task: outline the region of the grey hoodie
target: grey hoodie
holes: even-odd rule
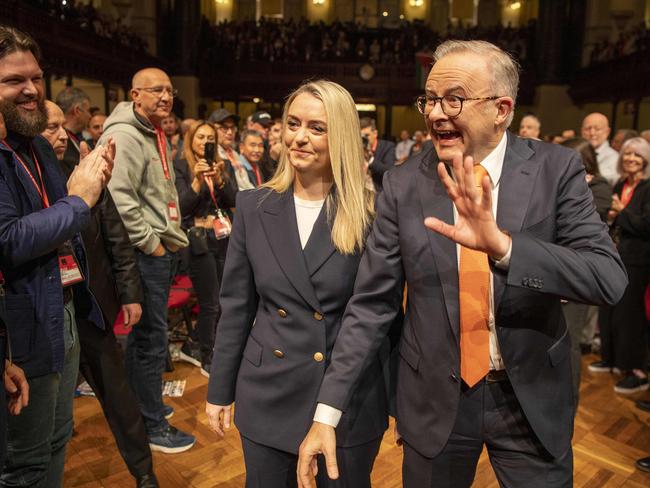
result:
[[[180,208],[175,183],[175,176],[169,148],[166,154],[171,178],[166,180],[157,146],[156,133],[152,126],[142,122],[135,114],[133,102],[120,102],[104,123],[104,132],[99,143],[103,143],[110,137],[114,138],[116,146],[116,156],[112,177],[108,186],[133,245],[146,254],[151,254],[160,243],[184,247],[188,245],[187,237],[181,228]],[[175,204],[179,219],[171,220],[168,207],[170,203]]]

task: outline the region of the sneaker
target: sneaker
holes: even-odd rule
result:
[[[602,361],[597,361],[592,363],[588,365],[588,370],[593,373],[612,373],[615,369],[609,362],[601,360]]]
[[[614,390],[616,393],[625,394],[632,394],[638,392],[647,390],[649,386],[648,377],[642,378],[632,372],[627,374],[620,380],[615,384]]]
[[[164,404],[163,406],[164,418],[166,419],[170,419],[174,414],[174,408],[170,405]]]
[[[189,340],[187,340],[180,349],[179,354],[179,360],[187,362],[197,367],[201,367],[201,355],[198,346]]]
[[[200,372],[201,374],[207,378],[211,377],[210,376],[211,363],[207,362],[205,362],[201,365]]]
[[[166,428],[160,431],[153,432],[149,434],[149,445],[152,451],[157,451],[170,454],[183,452],[191,448],[196,443],[196,438],[193,436],[177,429],[171,426],[167,426]]]

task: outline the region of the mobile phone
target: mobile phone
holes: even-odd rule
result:
[[[215,144],[210,142],[206,142],[208,143],[205,143],[204,152],[204,157],[208,165],[212,165],[214,163],[215,157]]]

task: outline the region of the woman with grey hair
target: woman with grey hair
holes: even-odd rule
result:
[[[613,188],[612,207],[609,214],[612,235],[628,274],[629,284],[620,302],[612,307],[602,307],[600,313],[601,343],[601,360],[588,366],[591,372],[607,372],[617,369],[623,372],[623,376],[617,383],[614,390],[618,393],[629,394],[648,389],[647,358],[648,334],[644,298],[650,275],[650,183],[648,179],[650,168],[650,144],[641,137],[628,139],[622,146],[618,163],[618,172],[624,176]]]

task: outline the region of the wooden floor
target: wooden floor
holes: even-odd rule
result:
[[[613,392],[615,377],[607,374],[594,375],[585,370],[581,392],[581,405],[577,416],[574,436],[575,486],[592,488],[607,487],[650,488],[650,475],[634,469],[634,460],[650,455],[650,414],[635,408],[634,401],[637,397],[624,397]],[[182,454],[170,455],[154,453],[154,465],[161,487],[238,488],[244,485],[244,469],[238,433],[234,429],[221,441],[209,429],[204,411],[207,381],[196,368],[184,363],[176,363],[176,370],[169,375],[169,379],[187,379],[187,387],[183,398],[168,400],[175,409],[172,425],[197,435],[197,443],[192,449]],[[93,397],[75,399],[75,434],[68,447],[64,487],[132,487],[134,482],[120,456],[97,401]],[[401,449],[394,446],[392,429],[386,433],[372,476],[374,488],[396,488],[401,486]],[[479,464],[474,487],[497,488],[498,486],[484,452]],[[594,355],[583,358],[583,366],[596,359]]]

